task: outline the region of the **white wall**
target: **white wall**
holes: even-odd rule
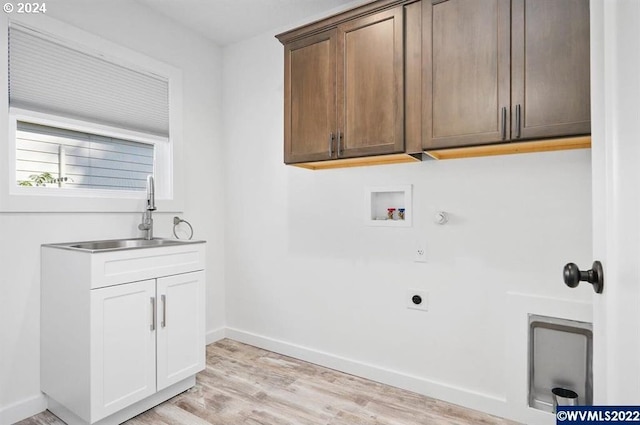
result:
[[[483,410],[531,422],[554,423],[552,415],[526,420],[526,400],[509,392],[510,381],[517,379],[519,388],[527,385],[522,365],[507,366],[509,357],[521,352],[521,344],[511,340],[513,320],[523,321],[509,305],[510,292],[541,296],[521,305],[560,315],[567,304],[567,311],[590,311],[591,289],[586,284],[572,291],[562,283],[562,266],[571,260],[582,266],[591,265],[590,151],[583,150],[321,171],[311,171],[283,165],[283,48],[271,33],[223,49],[223,114],[228,184],[225,204],[229,206],[225,238],[228,335],[233,338]],[[414,184],[414,225],[410,228],[378,228],[363,226],[363,198],[366,185]],[[429,291],[429,313],[406,309],[405,296],[408,287]],[[426,239],[428,264],[414,263],[412,255],[416,240]],[[433,213],[439,209],[450,212],[450,222],[442,227],[432,223]],[[526,324],[517,329],[519,342],[526,333]],[[559,299],[585,301],[575,306]]]
[[[135,2],[75,2],[48,3],[47,15],[182,69],[184,81],[184,117],[185,203],[184,212],[178,215],[190,221],[195,230],[194,238],[207,240],[207,329],[212,339],[224,325],[224,252],[223,245],[225,210],[223,203],[224,178],[221,133],[221,49]],[[39,389],[39,265],[40,257],[39,248],[42,243],[141,236],[137,229],[143,206],[141,199],[139,214],[16,214],[0,213],[0,423],[11,423],[21,416],[37,413],[44,406]],[[154,215],[157,236],[171,237],[173,213],[159,212]],[[6,143],[6,135],[0,135],[0,143]]]

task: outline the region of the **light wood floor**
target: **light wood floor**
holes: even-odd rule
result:
[[[509,421],[375,382],[342,373],[230,340],[225,339],[207,347],[207,368],[197,376],[197,386],[126,422],[129,425],[241,425],[442,425],[516,424]],[[20,425],[62,425],[65,424],[47,411],[18,423]]]

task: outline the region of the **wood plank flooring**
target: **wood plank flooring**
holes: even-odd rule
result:
[[[230,340],[226,339],[207,346],[207,368],[197,375],[197,386],[126,422],[130,425],[366,425],[476,425],[485,424],[502,425],[516,423],[403,390],[346,374]],[[18,423],[18,425],[65,425],[48,411]]]

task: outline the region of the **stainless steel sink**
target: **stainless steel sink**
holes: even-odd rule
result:
[[[204,243],[204,241],[191,241],[155,238],[150,240],[142,239],[123,239],[64,243],[54,244],[47,244],[47,246],[65,249],[88,251],[89,252],[98,252],[124,250],[146,248],[168,246],[183,245],[197,243]]]

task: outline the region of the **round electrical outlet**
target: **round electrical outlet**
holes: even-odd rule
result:
[[[422,297],[418,295],[414,295],[412,298],[412,302],[416,305],[420,305],[422,302]]]

